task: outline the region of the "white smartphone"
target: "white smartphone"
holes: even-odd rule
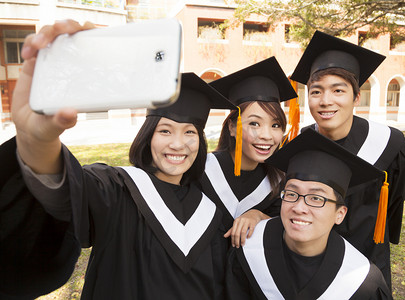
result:
[[[175,19],[160,19],[158,20],[149,20],[113,27],[88,30],[71,35],[62,35],[46,48],[40,50],[37,59],[30,94],[30,106],[35,112],[52,115],[62,108],[70,107],[76,109],[80,112],[94,112],[125,108],[150,108],[169,104],[177,100],[180,87],[180,69],[182,31],[180,23]]]

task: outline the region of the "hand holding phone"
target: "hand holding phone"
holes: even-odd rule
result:
[[[58,37],[46,48],[40,50],[37,58],[30,96],[30,106],[35,112],[53,115],[61,108],[70,107],[82,112],[106,111],[110,109],[127,108],[155,107],[169,104],[176,100],[178,96],[180,83],[179,69],[181,53],[181,24],[175,19],[162,19],[158,20],[147,20],[137,23],[131,23],[121,26],[112,27],[82,31],[72,35],[65,34]]]

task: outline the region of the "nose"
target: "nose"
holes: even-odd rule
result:
[[[300,195],[297,201],[293,203],[293,208],[292,208],[294,212],[301,213],[306,213],[308,210],[308,205],[305,203],[304,198],[302,195]]]
[[[320,96],[320,100],[319,104],[324,106],[332,104],[331,95],[329,91],[327,91],[323,92]]]
[[[182,135],[174,135],[171,141],[170,142],[169,147],[174,150],[180,150],[185,148],[186,141],[185,140]]]
[[[272,140],[273,138],[273,134],[272,127],[268,126],[263,126],[259,131],[258,136],[260,139],[267,140]]]

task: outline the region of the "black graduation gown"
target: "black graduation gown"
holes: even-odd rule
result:
[[[172,185],[165,183],[137,168],[122,169],[99,164],[81,167],[74,157],[64,148],[64,157],[73,210],[73,221],[76,231],[79,235],[83,246],[93,246],[81,299],[143,299],[223,299],[225,260],[227,245],[218,228],[222,218],[221,213],[211,201],[203,195],[195,185],[189,185],[183,200],[179,200],[174,191]]]
[[[32,299],[50,292],[60,287],[68,280],[74,269],[75,264],[80,254],[80,244],[75,238],[68,226],[70,224],[58,220],[49,215],[28,190],[24,182],[16,156],[16,140],[12,138],[0,146],[0,159],[1,163],[0,182],[0,299]]]
[[[302,289],[298,289],[291,273],[288,269],[287,257],[283,249],[283,236],[284,230],[281,219],[277,217],[269,220],[264,220],[257,225],[254,233],[243,248],[233,249],[229,253],[226,279],[228,299],[271,299],[304,300],[325,299],[329,300],[336,299],[342,300],[347,299],[357,300],[374,299],[392,299],[390,292],[379,269],[364,256],[340,236],[332,230],[328,242],[323,258],[318,269],[313,276]]]
[[[263,164],[259,164],[253,171],[245,171],[241,170],[241,176],[234,176],[234,163],[230,154],[226,151],[208,153],[205,172],[200,182],[204,193],[220,208],[223,214],[223,224],[226,231],[232,227],[234,219],[250,209],[257,209],[271,216],[275,216],[279,215],[281,203],[279,196],[272,193],[266,170]]]
[[[388,209],[384,244],[375,244],[373,240],[374,230],[377,216],[381,183],[376,180],[348,190],[345,201],[349,211],[341,225],[336,226],[336,231],[346,239],[369,259],[379,267],[382,272],[389,287],[391,286],[390,251],[389,242],[398,244],[400,236],[403,212],[403,205],[405,197],[405,142],[404,135],[399,130],[354,116],[352,128],[346,138],[337,142],[351,152],[361,157],[378,168],[387,172],[389,187]],[[315,123],[311,127],[316,128]]]

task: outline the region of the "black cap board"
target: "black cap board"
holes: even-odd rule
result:
[[[254,101],[275,102],[282,102],[297,97],[297,95],[275,57],[271,57],[260,62],[238,71],[210,83],[210,85],[216,89],[233,103],[239,105],[244,102]]]
[[[356,77],[360,87],[367,80],[383,61],[386,57],[380,54],[344,40],[319,31],[316,31],[292,74],[291,79],[306,85],[311,75],[317,71],[332,68],[341,68],[353,73]]]
[[[304,181],[315,181],[323,183],[331,187],[344,197],[348,188],[379,178],[383,179],[384,173],[372,165],[347,150],[333,141],[320,134],[311,128],[308,128],[294,139],[266,160],[266,163],[276,167],[286,173],[286,179],[296,179]]]
[[[222,95],[194,73],[183,73],[181,77],[181,82],[180,93],[177,101],[169,106],[152,109],[147,109],[147,116],[159,116],[168,118],[181,123],[190,123],[204,127],[205,125],[211,108],[218,109],[236,109],[236,107]]]

